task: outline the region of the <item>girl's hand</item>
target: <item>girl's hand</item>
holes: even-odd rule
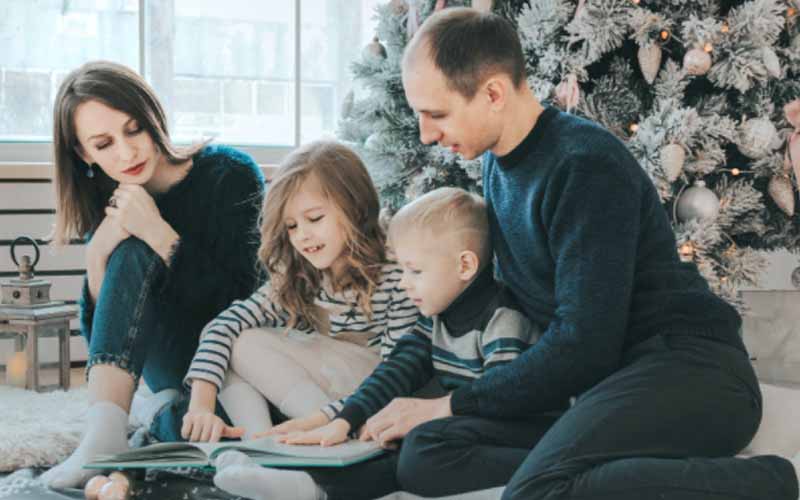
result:
[[[162,217],[152,197],[142,186],[131,184],[120,184],[111,197],[105,211],[109,217],[132,235],[145,242],[168,263],[173,244],[177,241],[178,235]]]
[[[222,419],[210,411],[204,410],[190,410],[183,418],[183,425],[181,431],[181,435],[183,438],[193,442],[199,441],[206,442],[218,442],[222,437],[229,438],[241,438],[245,432],[244,428],[227,426]]]
[[[317,411],[309,415],[289,420],[271,428],[265,432],[254,435],[253,437],[256,438],[273,435],[279,435],[293,433],[297,433],[316,429],[328,423],[330,419],[321,411]]]
[[[347,441],[350,428],[350,424],[345,420],[340,418],[336,418],[329,423],[316,429],[304,432],[296,432],[279,437],[278,441],[288,444],[301,445],[309,445],[332,446]]]

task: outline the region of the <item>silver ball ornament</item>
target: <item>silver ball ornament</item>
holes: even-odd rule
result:
[[[712,219],[719,213],[720,203],[719,199],[715,193],[706,187],[704,181],[696,181],[693,186],[685,190],[677,202],[677,215],[680,220],[684,222],[696,219]]]
[[[770,120],[765,118],[754,118],[745,120],[740,127],[739,136],[737,143],[739,150],[745,155],[752,159],[760,159],[768,154],[780,145],[778,131]]]
[[[800,289],[800,267],[796,267],[793,271],[791,275],[791,282],[795,288]]]

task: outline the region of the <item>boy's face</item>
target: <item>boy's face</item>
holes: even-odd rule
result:
[[[399,235],[394,243],[395,252],[403,270],[403,274],[399,285],[407,294],[424,316],[433,316],[441,313],[452,303],[469,284],[471,276],[464,280],[459,257],[459,251],[455,249],[448,237],[436,236],[431,231],[409,230]]]

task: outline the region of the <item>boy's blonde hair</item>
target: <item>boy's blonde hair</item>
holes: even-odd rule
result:
[[[347,261],[346,282],[333,283],[335,287],[347,288],[354,291],[359,305],[367,316],[371,316],[371,297],[377,287],[381,269],[386,260],[385,247],[386,237],[379,223],[379,201],[377,192],[367,170],[356,153],[343,144],[331,141],[316,141],[302,146],[286,157],[268,188],[261,215],[261,244],[258,254],[259,259],[269,273],[273,284],[273,300],[290,312],[288,328],[295,327],[302,320],[321,333],[329,333],[328,313],[315,305],[315,299],[321,288],[323,275],[330,272],[318,270],[297,252],[291,244],[283,216],[285,206],[310,177],[315,177],[325,195],[343,215],[341,219],[346,237],[345,257]]]
[[[478,256],[482,268],[491,259],[491,246],[489,238],[489,228],[486,204],[481,196],[456,187],[442,187],[434,190],[418,198],[401,208],[391,220],[388,233],[393,246],[396,250],[399,241],[412,230],[423,230],[437,238],[444,236],[456,236],[460,246],[457,251],[470,250]]]

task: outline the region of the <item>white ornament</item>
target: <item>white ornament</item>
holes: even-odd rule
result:
[[[490,12],[492,9],[493,0],[472,0],[471,6],[472,8],[482,12]]]
[[[710,54],[699,48],[694,48],[686,52],[683,61],[683,66],[686,72],[691,75],[698,76],[706,74],[711,67],[712,61]]]
[[[718,198],[714,192],[705,187],[705,182],[698,179],[693,186],[685,190],[677,202],[677,214],[680,220],[684,222],[695,219],[712,219],[718,215],[720,203]]]
[[[762,56],[764,64],[769,74],[774,78],[779,78],[782,76],[782,72],[780,62],[778,57],[776,53],[769,47],[764,47],[762,50]]]
[[[771,178],[768,185],[768,192],[777,205],[787,216],[791,217],[794,215],[795,207],[795,198],[793,188],[790,179],[784,175],[776,175]]]
[[[365,59],[385,59],[387,55],[385,47],[379,41],[378,37],[374,37],[372,41],[363,48],[362,55]]]
[[[668,181],[673,182],[679,177],[683,169],[685,158],[685,152],[682,146],[675,144],[668,144],[661,149],[660,154],[662,168]]]
[[[646,81],[650,84],[654,82],[660,66],[662,57],[662,49],[657,43],[651,43],[650,44],[640,47],[637,55],[641,71]]]
[[[364,147],[365,149],[374,151],[378,149],[378,146],[380,142],[380,136],[378,132],[370,134],[367,138],[364,143]]]
[[[778,146],[780,140],[778,134],[777,130],[770,120],[765,118],[756,118],[743,121],[740,130],[739,139],[737,143],[740,151],[751,159],[759,159],[768,154]]]

